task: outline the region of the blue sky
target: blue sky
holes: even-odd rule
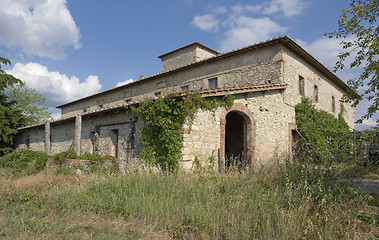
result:
[[[8,72],[25,81],[29,87],[34,88],[47,99],[45,103],[56,118],[59,114],[55,106],[111,88],[119,84],[138,79],[140,75],[149,76],[160,72],[160,61],[157,56],[191,43],[197,41],[221,52],[228,51],[287,34],[331,70],[341,49],[338,40],[324,38],[323,34],[337,29],[337,22],[343,9],[348,7],[346,0],[261,0],[257,1],[197,0],[128,1],[124,0],[0,0],[0,56],[12,60],[12,66],[4,67]],[[336,74],[345,81],[360,73],[356,71],[345,70]],[[368,102],[364,101],[356,110],[357,118],[365,112]],[[373,119],[365,121],[366,127],[374,124],[378,117],[377,113]]]

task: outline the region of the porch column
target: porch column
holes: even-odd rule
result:
[[[48,155],[50,155],[50,149],[51,151],[50,147],[51,143],[50,138],[51,135],[50,130],[50,121],[46,121],[45,124],[45,153]]]
[[[82,117],[81,115],[77,115],[75,119],[75,132],[74,147],[74,151],[78,154],[76,155],[80,155],[81,149],[81,131],[82,121]]]

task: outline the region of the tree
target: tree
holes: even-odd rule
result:
[[[350,8],[343,11],[338,22],[339,30],[325,34],[330,38],[338,38],[342,39],[341,45],[343,46],[344,51],[338,55],[339,60],[336,63],[334,71],[341,70],[344,68],[349,56],[354,56],[354,60],[349,67],[354,68],[363,67],[363,72],[357,78],[348,80],[348,84],[352,89],[357,91],[359,87],[365,86],[363,93],[359,96],[354,96],[354,94],[350,94],[350,98],[354,100],[355,106],[365,97],[372,102],[366,113],[358,122],[362,122],[363,119],[371,118],[375,112],[379,111],[379,60],[378,56],[379,48],[379,27],[376,21],[379,11],[379,0],[350,0]],[[351,35],[354,40],[348,40]],[[376,121],[379,125],[379,120]]]
[[[17,110],[14,106],[14,101],[9,100],[5,92],[7,88],[13,85],[21,82],[20,80],[8,74],[3,70],[1,68],[1,64],[7,65],[8,63],[10,66],[11,62],[7,59],[0,57],[0,155],[9,150],[11,145],[13,142],[13,137],[17,132],[17,128],[21,119],[21,111]]]
[[[1,68],[1,64],[7,65],[11,65],[10,60],[0,57],[0,155],[10,150],[13,142],[14,137],[17,133],[17,128],[30,124],[34,124],[47,119],[50,117],[50,113],[47,113],[45,107],[41,106],[44,100],[34,89],[27,88],[24,82],[7,73]]]
[[[51,118],[50,112],[47,112],[47,107],[42,106],[45,100],[41,95],[37,93],[35,89],[28,88],[24,82],[20,82],[11,86],[6,89],[6,94],[9,99],[14,102],[14,107],[21,111],[22,117],[20,122],[20,126],[32,125],[44,122]]]

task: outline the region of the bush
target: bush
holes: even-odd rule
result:
[[[62,163],[64,160],[69,159],[77,159],[78,156],[77,155],[75,151],[74,150],[70,150],[68,151],[62,152],[54,155],[53,157],[58,163]]]
[[[46,153],[36,151],[24,150],[19,151],[14,151],[5,155],[0,158],[0,167],[7,168],[11,169],[13,173],[17,175],[23,172],[27,174],[33,174],[38,172],[42,170],[45,166],[46,162],[49,157]]]
[[[345,161],[354,159],[354,153],[352,137],[348,125],[342,116],[343,109],[337,118],[323,110],[317,110],[309,98],[303,97],[301,103],[297,104],[295,108],[296,114],[296,122],[299,131],[306,141],[302,145],[299,157],[305,160],[310,161],[328,163],[332,161]]]

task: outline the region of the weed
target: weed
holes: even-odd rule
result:
[[[13,173],[19,175],[23,172],[27,175],[34,174],[42,170],[46,166],[46,162],[49,157],[48,155],[42,152],[25,150],[19,151],[14,151],[5,155],[0,158],[0,167],[5,168],[11,169]]]
[[[373,198],[356,190],[347,182],[336,181],[335,169],[305,162],[289,163],[281,160],[282,164],[275,164],[246,172],[240,170],[221,175],[205,171],[201,174],[180,172],[173,174],[158,172],[140,171],[136,173],[106,175],[97,173],[78,175],[71,173],[55,176],[50,173],[46,173],[50,183],[43,182],[41,173],[34,178],[42,180],[39,184],[35,182],[29,187],[16,188],[16,182],[8,180],[6,173],[1,176],[0,203],[0,236],[9,239],[22,239],[26,237],[37,239],[129,239],[149,238],[158,239],[177,238],[192,239],[375,239],[375,229],[378,223],[378,216],[372,203]]]

